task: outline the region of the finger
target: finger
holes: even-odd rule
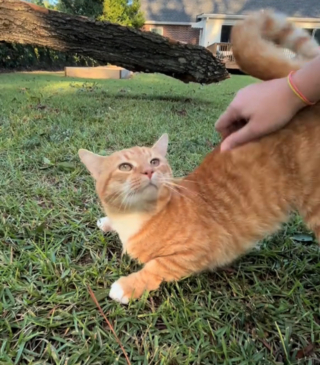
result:
[[[249,123],[244,126],[244,127],[228,136],[222,143],[221,146],[221,151],[227,151],[244,144],[251,141],[257,137],[252,131],[252,129]]]
[[[230,106],[229,106],[225,112],[220,116],[215,125],[216,130],[221,133],[224,131],[226,131],[230,125],[231,125],[239,119],[240,115],[234,107]]]
[[[247,123],[245,120],[239,120],[230,125],[229,127],[222,131],[220,133],[222,137],[222,140],[226,139],[227,137],[233,133],[237,132],[239,130],[244,127]]]

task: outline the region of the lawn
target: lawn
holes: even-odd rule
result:
[[[105,80],[96,82],[63,78],[56,74],[1,74],[0,79],[0,359],[0,364],[53,364],[68,365],[127,364],[122,351],[88,293],[88,284],[92,288],[130,358],[132,364],[188,365],[193,364],[320,364],[320,254],[317,244],[296,216],[276,235],[262,242],[261,247],[225,269],[192,277],[178,283],[164,284],[161,289],[125,307],[110,300],[108,294],[111,283],[136,269],[136,264],[121,254],[120,243],[116,235],[105,236],[96,228],[96,220],[102,214],[94,189],[93,181],[77,157],[78,148],[86,148],[102,154],[138,144],[150,145],[164,132],[168,132],[170,139],[169,158],[176,176],[182,176],[196,167],[218,138],[213,125],[239,88],[256,81],[247,76],[235,76],[220,84],[207,86],[189,85],[158,75],[136,75],[132,80]]]

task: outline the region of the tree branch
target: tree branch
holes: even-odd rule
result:
[[[201,46],[185,45],[171,40],[154,33],[141,31],[130,27],[125,27],[107,22],[94,21],[84,17],[74,16],[40,7],[30,3],[14,0],[0,0],[0,41],[48,47],[58,51],[76,53],[93,58],[100,62],[114,64],[135,72],[160,73],[176,78],[186,83],[193,82],[208,84],[225,80],[229,75],[223,63],[214,57],[211,52]]]

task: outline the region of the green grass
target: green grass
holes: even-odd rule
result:
[[[126,257],[121,259],[120,242],[116,236],[103,236],[96,227],[96,219],[102,215],[94,189],[93,181],[78,159],[77,150],[83,148],[106,153],[138,144],[151,144],[164,132],[168,132],[170,139],[170,160],[176,175],[181,176],[192,170],[201,160],[218,138],[214,130],[215,121],[231,100],[237,90],[255,80],[245,76],[236,76],[218,85],[203,86],[189,85],[158,75],[137,75],[131,80],[87,82],[63,78],[57,75],[12,74],[0,76],[0,348],[0,364],[58,364],[63,365],[126,364],[121,350],[88,294],[87,284],[93,288],[105,313],[113,325],[133,364],[320,364],[320,322],[320,254],[316,242],[302,242],[298,234],[309,234],[296,216],[279,234],[265,240],[259,250],[255,250],[227,269],[195,276],[175,284],[163,284],[161,289],[126,307],[109,300],[107,296],[111,284],[119,277],[134,271],[137,265]]]

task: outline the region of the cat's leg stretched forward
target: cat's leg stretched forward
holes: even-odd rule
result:
[[[112,284],[109,296],[113,299],[123,304],[128,304],[129,300],[139,298],[144,292],[158,289],[162,281],[175,281],[191,274],[189,269],[182,267],[179,256],[175,256],[175,258],[163,257],[154,259],[145,264],[145,265],[140,271],[133,273],[126,277],[122,277],[114,283]]]

